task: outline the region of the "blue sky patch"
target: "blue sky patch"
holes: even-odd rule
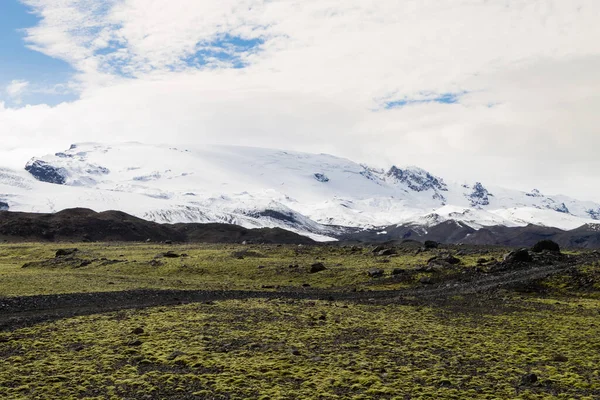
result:
[[[459,103],[460,99],[463,95],[467,94],[469,92],[463,91],[462,92],[450,93],[423,93],[419,96],[413,98],[405,97],[401,99],[397,100],[388,101],[384,103],[384,109],[390,109],[399,108],[414,104],[436,103],[441,104],[455,104]]]
[[[195,53],[183,59],[187,66],[200,68],[205,66],[225,64],[235,68],[242,68],[247,65],[242,56],[257,50],[265,41],[259,38],[249,39],[245,39],[241,37],[225,34],[210,42],[199,43]]]
[[[30,9],[17,0],[2,0],[0,15],[0,101],[6,102],[8,106],[15,105],[15,99],[10,98],[4,90],[13,80],[23,80],[31,83],[21,97],[22,104],[57,104],[64,101],[68,101],[77,98],[70,91],[56,85],[67,82],[76,71],[67,63],[50,57],[26,47],[24,29],[37,25],[40,19],[32,13]]]

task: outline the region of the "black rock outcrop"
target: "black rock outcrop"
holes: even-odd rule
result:
[[[34,178],[40,181],[49,183],[58,184],[66,184],[67,172],[62,168],[55,167],[48,163],[44,161],[40,160],[32,160],[25,165],[25,170],[29,172]]]

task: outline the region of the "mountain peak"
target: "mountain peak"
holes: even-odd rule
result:
[[[394,165],[389,170],[386,175],[394,179],[398,182],[405,183],[412,191],[420,192],[428,190],[441,191],[447,191],[448,189],[442,178],[436,177],[425,170],[421,168],[412,166],[406,167],[402,169],[397,167]]]

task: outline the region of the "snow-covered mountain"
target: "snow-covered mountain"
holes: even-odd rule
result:
[[[249,227],[280,227],[321,239],[335,237],[343,228],[334,227],[371,228],[408,224],[430,227],[449,220],[459,221],[476,229],[486,226],[521,226],[532,224],[570,229],[589,223],[600,222],[600,204],[576,200],[565,196],[547,196],[534,189],[529,193],[497,187],[480,182],[464,183],[448,182],[419,168],[391,166],[387,169],[378,169],[326,154],[311,154],[279,150],[232,146],[203,146],[199,148],[177,148],[130,143],[111,145],[83,142],[56,154],[32,158],[22,171],[0,169],[0,208],[16,211],[52,212],[71,207],[87,207],[99,211],[116,209],[157,222],[227,222]]]

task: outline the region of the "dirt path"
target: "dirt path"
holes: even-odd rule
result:
[[[349,292],[338,291],[307,289],[271,291],[200,291],[150,290],[139,290],[119,292],[86,293],[0,298],[0,331],[9,330],[42,322],[75,316],[130,309],[224,300],[258,298],[281,298],[319,300],[373,302],[381,301],[403,303],[427,303],[445,299],[452,296],[492,291],[496,289],[539,279],[561,272],[580,264],[581,260],[572,259],[556,265],[531,265],[526,268],[495,273],[475,275],[459,279],[452,279],[433,285],[424,285],[422,288],[392,291]]]

